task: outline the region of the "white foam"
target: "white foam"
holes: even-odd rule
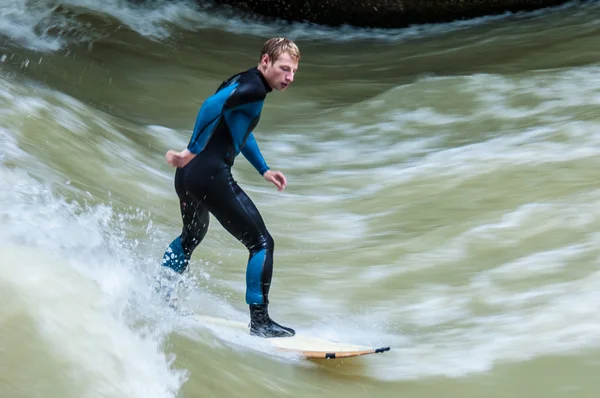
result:
[[[49,34],[49,30],[55,26],[63,26],[67,22],[65,18],[60,16],[53,16],[54,12],[55,6],[42,2],[33,5],[24,0],[2,0],[0,10],[0,34],[5,36],[16,42],[29,48],[44,50],[56,50],[60,48],[64,45],[64,39],[60,37],[55,37]]]
[[[83,396],[128,397],[175,397],[185,378],[185,373],[170,369],[172,358],[162,353],[160,337],[133,330],[119,312],[118,302],[111,295],[117,285],[119,291],[133,279],[122,272],[106,269],[100,283],[77,274],[73,269],[68,258],[58,256],[30,245],[2,245],[0,249],[0,277],[2,284],[16,290],[18,299],[24,303],[23,307],[34,320],[36,332],[51,346],[51,354],[57,362],[68,366],[61,371],[70,374],[74,385],[81,385]],[[104,290],[112,284],[113,291]],[[7,333],[19,332],[14,330]]]
[[[10,171],[0,168],[0,217],[2,224],[0,231],[0,277],[2,284],[10,287],[26,305],[22,306],[35,322],[36,332],[50,344],[56,361],[67,363],[72,374],[84,388],[83,396],[132,397],[175,397],[186,377],[185,372],[172,368],[172,357],[161,350],[163,341],[173,326],[168,324],[149,324],[147,329],[133,326],[140,320],[143,324],[154,311],[149,295],[150,285],[147,272],[137,272],[140,259],[131,248],[135,244],[125,239],[118,218],[109,207],[86,208],[74,203],[68,203],[53,194],[49,187],[39,184],[24,172],[17,170]]]

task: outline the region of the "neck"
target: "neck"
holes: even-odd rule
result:
[[[270,85],[267,80],[265,74],[265,70],[264,68],[260,63],[257,67],[257,69],[261,75],[262,80],[264,85],[268,92],[272,91],[273,88]]]

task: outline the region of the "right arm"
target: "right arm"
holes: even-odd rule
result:
[[[213,97],[209,97],[202,105],[198,113],[190,141],[185,149],[180,152],[169,150],[165,156],[168,163],[175,167],[183,167],[189,163],[200,151],[203,144],[201,141],[203,137],[201,137],[203,130],[211,121],[213,112],[214,114],[215,101]]]
[[[179,168],[183,167],[193,159],[196,155],[187,148],[180,152],[177,152],[173,150],[169,150],[166,155],[167,162],[173,166]]]

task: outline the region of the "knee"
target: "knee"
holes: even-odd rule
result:
[[[272,236],[268,233],[267,232],[265,239],[265,243],[266,247],[272,251],[274,250],[274,240]]]
[[[274,248],[274,238],[266,231],[255,239],[254,239],[246,246],[251,253],[255,253],[265,249],[268,251],[273,252]]]

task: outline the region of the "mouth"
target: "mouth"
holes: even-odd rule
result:
[[[281,86],[284,90],[289,84],[289,83],[282,82],[281,85]]]

